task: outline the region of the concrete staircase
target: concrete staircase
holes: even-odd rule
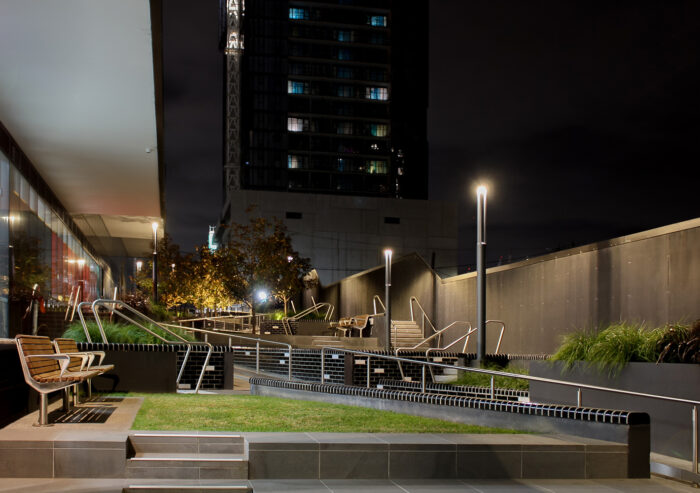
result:
[[[245,440],[240,435],[226,434],[182,434],[162,433],[137,433],[129,436],[127,446],[126,478],[145,479],[214,480],[240,480],[232,491],[246,491],[240,489],[248,478],[248,458]],[[174,489],[178,484],[177,482],[171,485]],[[223,491],[220,487],[216,491]]]
[[[392,320],[392,339],[393,343],[396,348],[407,347],[412,347],[418,344],[425,339],[421,328],[415,321],[407,320],[409,321]],[[429,346],[425,346],[426,349]]]

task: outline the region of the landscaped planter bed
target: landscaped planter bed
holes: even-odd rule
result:
[[[660,363],[630,363],[615,376],[611,377],[592,366],[582,362],[575,364],[571,370],[563,371],[565,365],[561,362],[533,362],[530,366],[530,375],[536,376],[672,397],[700,400],[700,365],[694,364]],[[612,393],[583,389],[582,406],[647,412],[651,419],[651,452],[690,460],[692,444],[691,405]],[[530,386],[530,401],[537,402],[577,405],[577,393],[575,388],[531,381]]]

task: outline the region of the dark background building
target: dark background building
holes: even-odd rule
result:
[[[428,186],[426,121],[427,115],[427,3],[423,0],[393,2],[389,0],[314,1],[248,0],[242,17],[241,32],[244,43],[240,65],[240,186],[245,189],[331,193],[427,199]]]

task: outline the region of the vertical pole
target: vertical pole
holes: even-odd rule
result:
[[[692,471],[696,474],[698,474],[698,414],[698,410],[696,405],[694,405],[692,411],[692,460],[693,462],[692,467]]]
[[[256,373],[259,373],[260,369],[260,341],[256,342]]]
[[[421,392],[424,393],[426,392],[426,366],[425,364],[420,368],[422,368],[421,381]]]
[[[477,284],[477,325],[478,329],[477,334],[477,361],[483,363],[486,350],[486,335],[485,331],[486,309],[486,297],[485,258],[486,236],[486,199],[487,191],[485,187],[481,186],[477,190],[477,233],[476,252],[477,274],[476,282]]]
[[[154,245],[153,254],[153,268],[152,272],[153,294],[153,300],[154,304],[158,302],[158,290],[157,285],[158,281],[157,274],[157,233],[158,225],[155,221],[153,224],[152,222],[153,232]]]
[[[384,249],[385,259],[385,302],[386,306],[385,309],[386,331],[386,342],[385,346],[387,351],[391,350],[392,345],[391,336],[391,302],[390,298],[391,276],[392,249]]]
[[[371,357],[367,356],[366,364],[367,368],[366,373],[367,384],[367,388],[370,388],[370,377],[371,373],[370,368],[370,358]]]
[[[577,390],[577,407],[581,407],[582,405],[582,390],[583,389],[579,388]]]
[[[490,381],[490,399],[495,399],[495,385],[494,378],[495,378],[492,374],[491,376]]]

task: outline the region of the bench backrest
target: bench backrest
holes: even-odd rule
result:
[[[65,338],[54,338],[54,344],[57,348],[57,352],[62,353],[78,353],[79,351],[76,340]],[[76,357],[71,357],[69,366],[68,367],[68,371],[81,371],[82,367],[82,358]]]
[[[49,338],[44,336],[37,336],[20,334],[16,336],[17,346],[20,354],[20,358],[26,361],[26,366],[29,371],[31,377],[35,379],[48,374],[60,373],[60,366],[57,360],[45,358],[26,358],[26,356],[33,355],[51,355],[55,354],[54,348]]]

